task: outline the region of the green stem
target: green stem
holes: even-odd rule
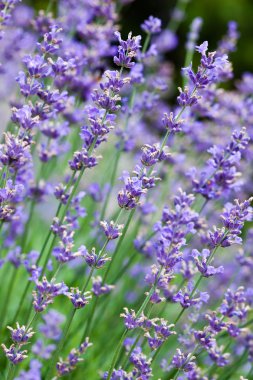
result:
[[[13,376],[15,368],[15,366],[11,363],[9,363],[9,367],[6,375],[6,380],[11,380]]]
[[[115,260],[120,250],[120,248],[122,244],[129,227],[132,219],[134,215],[136,209],[132,209],[129,215],[125,226],[123,230],[122,234],[119,239],[115,249],[112,256],[112,259],[107,267],[106,271],[103,278],[103,284],[105,283],[110,271]]]
[[[110,187],[107,192],[105,200],[102,211],[101,212],[100,220],[103,220],[105,216],[107,208],[109,203],[110,195],[110,190],[112,189],[115,182],[117,171],[118,166],[120,158],[121,153],[121,149],[118,149],[117,152],[114,163],[113,168],[111,175],[110,183]]]
[[[143,45],[142,52],[143,53],[145,53],[147,50],[149,43],[150,43],[151,35],[150,33],[147,33],[146,38]]]
[[[83,342],[86,337],[89,336],[89,333],[92,326],[91,326],[94,316],[94,315],[98,301],[98,297],[96,297],[95,300],[95,302],[93,302],[91,311],[87,319],[86,327],[85,328],[81,341]]]
[[[19,303],[17,310],[13,319],[12,325],[13,324],[18,320],[17,319],[20,312],[28,291],[30,286],[31,285],[29,281],[28,281],[25,288],[20,300]]]
[[[167,29],[172,30],[170,31],[176,32],[182,20],[183,19],[172,17],[167,26]],[[185,12],[186,7],[189,1],[190,0],[178,0],[178,1],[174,9],[174,13],[179,12],[182,14],[186,13]]]
[[[21,245],[22,252],[25,251],[26,245],[27,240],[29,232],[29,226],[30,226],[33,213],[35,206],[35,199],[33,198],[31,202],[28,218],[25,226],[25,230],[24,231],[22,240]]]
[[[8,285],[7,286],[7,293],[3,303],[3,308],[1,317],[2,321],[1,326],[4,326],[5,321],[8,308],[9,301],[11,297],[13,292],[14,286],[17,276],[17,269],[14,267],[13,267],[11,276],[10,276]]]
[[[236,372],[240,366],[244,361],[247,357],[248,353],[248,349],[245,349],[243,353],[240,358],[236,361],[236,363],[229,368],[226,368],[226,370],[224,376],[222,376],[221,375],[220,380],[227,380],[231,379],[231,375],[236,373]]]
[[[128,329],[125,329],[118,344],[113,357],[110,368],[108,373],[107,378],[106,380],[110,380],[113,372],[114,367],[118,359],[124,340],[125,336],[127,335]]]
[[[62,334],[61,340],[60,340],[56,350],[55,351],[49,364],[49,368],[46,374],[45,379],[51,380],[53,375],[54,370],[54,366],[57,359],[61,350],[62,349],[65,342],[65,340],[69,330],[77,309],[73,309],[68,318]]]
[[[217,365],[218,364],[214,363],[208,372],[208,378],[210,378],[211,379],[216,370],[217,366]],[[227,344],[223,350],[222,349],[222,354],[224,354],[227,350],[231,344],[232,342],[232,338],[230,338]]]

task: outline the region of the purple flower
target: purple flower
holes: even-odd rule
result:
[[[122,369],[117,369],[119,370],[114,369],[111,376],[111,380],[133,380],[133,376],[132,373],[128,373]],[[105,372],[103,378],[105,380],[108,378],[108,372]]]
[[[92,248],[91,252],[89,252],[86,250],[83,254],[83,256],[86,262],[90,267],[94,267],[98,269],[102,268],[106,263],[106,262],[111,260],[111,258],[107,257],[107,255],[106,254],[100,255],[96,254],[95,248]]]
[[[102,282],[102,278],[99,276],[92,278],[92,293],[96,296],[98,297],[102,295],[107,294],[115,287],[112,285],[103,284]]]
[[[247,300],[244,289],[243,287],[240,287],[234,292],[230,289],[229,288],[225,294],[224,299],[219,309],[222,315],[223,315],[230,318],[235,317],[241,320],[245,319],[247,315],[249,309],[249,305],[247,305]]]
[[[32,328],[28,328],[28,331],[25,326],[20,326],[18,322],[16,323],[17,327],[16,329],[15,329],[9,326],[6,327],[11,331],[11,337],[14,343],[18,343],[20,345],[27,344],[28,340],[34,335],[34,331],[33,333]]]
[[[12,121],[17,124],[21,127],[26,130],[30,130],[36,126],[39,122],[39,116],[32,116],[32,110],[30,106],[29,105],[25,105],[19,109],[13,108],[12,119]]]
[[[45,61],[43,57],[39,55],[35,55],[33,58],[31,55],[28,55],[24,57],[23,62],[25,65],[30,75],[35,78],[41,78],[48,77],[51,73],[51,69],[49,65]]]
[[[145,317],[143,313],[138,317],[137,318],[136,314],[134,310],[129,311],[128,308],[124,308],[125,313],[120,314],[120,316],[124,318],[124,323],[127,329],[131,330],[143,326],[145,319]]]
[[[69,298],[76,309],[82,308],[86,306],[89,302],[89,300],[91,297],[90,292],[84,292],[86,293],[81,292],[78,288],[72,288],[74,287],[70,288],[70,292],[67,293],[68,298]]]
[[[37,380],[41,380],[41,369],[42,365],[38,360],[34,359],[32,359],[30,363],[30,369],[27,371],[23,371],[23,370],[19,373],[18,377],[15,377],[16,380],[32,380],[30,379]]]
[[[142,378],[146,380],[150,379],[152,375],[151,363],[151,359],[147,359],[146,355],[145,355],[141,352],[141,348],[136,348],[132,353],[130,357],[130,361],[134,366],[133,375],[137,377]]]
[[[60,359],[56,366],[57,369],[57,373],[58,377],[63,376],[72,372],[76,367],[79,362],[84,361],[81,357],[81,355],[85,353],[88,347],[89,348],[92,344],[93,343],[89,343],[89,338],[85,338],[87,339],[82,343],[81,344],[78,349],[72,349],[69,354],[66,360]]]
[[[195,364],[193,360],[196,358],[190,354],[183,353],[180,349],[176,349],[177,353],[173,356],[172,363],[173,366],[178,369],[182,369],[186,372],[188,372],[192,370],[194,368]]]
[[[34,297],[33,305],[36,312],[40,312],[44,311],[47,306],[52,303],[54,298],[59,295],[64,294],[66,295],[68,291],[68,287],[62,282],[63,283],[55,283],[55,279],[53,279],[49,282],[46,278],[47,277],[43,276],[42,281],[36,281],[36,291],[33,292],[33,299]]]
[[[148,34],[156,34],[160,32],[161,30],[161,20],[155,17],[151,16],[148,16],[150,17],[146,20],[144,22],[141,26],[142,30],[143,30]]]
[[[183,292],[182,290],[178,290],[180,291],[173,297],[173,301],[176,302],[180,303],[183,308],[187,308],[194,305],[200,305],[203,303],[204,303],[208,302],[209,298],[209,295],[205,292],[200,292],[199,297],[195,298],[191,297],[189,293],[187,291]]]
[[[216,333],[217,333],[225,329],[226,324],[222,320],[222,319],[218,317],[216,312],[212,312],[210,313],[205,315],[205,318],[208,320],[210,329],[211,329],[211,332]]]
[[[182,128],[182,120],[177,120],[172,111],[169,115],[166,113],[165,113],[163,118],[162,121],[164,128],[168,130],[172,133],[177,133],[181,132]]]
[[[52,354],[56,348],[56,345],[54,344],[47,344],[43,343],[42,339],[38,339],[34,345],[32,347],[32,353],[36,355],[43,359],[50,359]]]
[[[193,93],[189,93],[189,90],[186,86],[183,91],[181,88],[179,88],[180,94],[177,98],[178,103],[181,107],[185,107],[189,106],[190,107],[197,103],[198,99]]]
[[[141,161],[143,165],[148,166],[152,166],[156,164],[159,161],[167,160],[168,159],[170,155],[167,153],[165,153],[164,148],[161,152],[160,147],[160,145],[159,144],[149,145],[147,144],[142,147],[142,152]]]
[[[207,151],[213,156],[207,163],[208,164],[208,168],[200,174],[200,179],[193,178],[194,191],[203,195],[207,199],[219,198],[223,192],[229,193],[237,184],[237,178],[239,174],[237,170],[238,163],[240,162],[242,152],[246,147],[249,141],[245,128],[244,128],[239,132],[233,132],[230,143],[224,147],[215,145]]]
[[[28,163],[31,158],[30,151],[30,144],[26,141],[22,140],[7,132],[4,136],[5,140],[5,144],[1,147],[0,152],[0,160],[3,165],[9,166],[15,170],[17,170],[23,167]]]
[[[198,250],[194,249],[191,254],[194,259],[195,262],[200,273],[205,277],[209,277],[214,275],[223,273],[224,271],[224,267],[220,266],[216,268],[210,265],[208,265],[211,252],[207,249],[203,249],[201,253]]]
[[[123,234],[121,233],[123,232],[119,232],[123,229],[124,225],[119,225],[112,221],[108,224],[109,223],[105,221],[101,221],[100,224],[102,227],[108,240],[111,240],[116,239]]]
[[[59,50],[62,40],[63,39],[59,38],[59,33],[63,30],[56,25],[52,25],[54,26],[50,26],[50,30],[49,32],[44,34],[42,43],[36,43],[43,54],[47,53],[48,54],[53,54]]]
[[[126,40],[122,40],[120,32],[115,32],[116,37],[118,38],[119,44],[118,51],[118,55],[114,57],[114,63],[119,66],[127,68],[131,68],[134,66],[134,62],[132,62],[132,58],[136,57],[138,51],[141,46],[140,47],[141,36],[132,37],[132,33],[128,33],[128,39]]]
[[[90,156],[88,152],[84,147],[82,150],[74,153],[73,158],[73,159],[69,161],[69,165],[70,167],[73,171],[77,171],[82,170],[86,168],[91,168],[97,165],[97,158],[94,156]]]
[[[2,347],[8,360],[13,364],[16,365],[20,363],[26,358],[27,358],[27,350],[22,350],[18,348],[13,344],[8,348],[3,344],[1,344]]]
[[[53,309],[50,309],[47,313],[43,315],[43,317],[44,323],[39,325],[39,330],[47,339],[58,340],[61,336],[61,330],[60,325],[64,322],[65,318],[65,316],[57,311]]]
[[[217,346],[213,346],[208,352],[208,353],[210,357],[219,367],[223,367],[229,364],[229,360],[230,354],[228,353],[223,353],[223,352],[222,348],[224,347],[218,348]]]
[[[41,88],[41,84],[36,79],[32,79],[26,75],[23,71],[19,71],[18,76],[15,78],[19,85],[21,94],[27,98],[28,97],[34,95],[36,95]]]

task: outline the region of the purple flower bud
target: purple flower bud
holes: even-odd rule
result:
[[[113,288],[114,290],[114,286],[112,285],[103,284],[102,282],[102,278],[99,276],[92,278],[92,291],[94,295],[98,297],[104,294],[108,294]]]
[[[124,310],[125,312],[120,314],[120,316],[124,318],[124,323],[127,329],[131,330],[143,326],[145,319],[145,317],[143,313],[138,317],[137,318],[136,314],[134,310],[129,311],[128,308],[124,308]]]
[[[34,333],[30,327],[28,330],[27,330],[25,326],[20,326],[18,322],[16,323],[17,327],[16,329],[11,328],[13,327],[7,326],[7,327],[11,332],[11,337],[14,343],[19,343],[19,345],[22,345],[27,343],[30,338],[34,335]]]
[[[89,302],[90,297],[91,298],[90,292],[87,292],[83,293],[77,288],[70,288],[70,292],[67,293],[68,298],[69,298],[76,309],[82,308],[86,306]]]
[[[100,224],[102,227],[108,240],[111,240],[116,239],[123,234],[119,231],[124,228],[124,225],[119,225],[112,221],[108,224],[109,223],[105,221],[101,221]]]
[[[161,30],[161,20],[155,17],[151,16],[148,16],[150,17],[146,20],[144,22],[141,26],[142,30],[143,30],[148,34],[156,34],[160,32]]]
[[[83,256],[86,262],[90,267],[94,267],[98,269],[102,268],[106,263],[106,262],[111,260],[112,259],[106,256],[108,255],[104,254],[101,256],[97,255],[95,249],[96,248],[92,248],[91,252],[88,252],[86,249],[83,253]]]
[[[127,68],[130,68],[134,66],[134,62],[132,62],[132,58],[136,57],[138,51],[141,46],[140,47],[141,36],[137,36],[132,38],[132,33],[128,33],[128,38],[126,41],[122,40],[120,32],[115,32],[115,34],[118,39],[120,46],[119,44],[118,51],[118,55],[114,57],[114,63],[119,66]]]
[[[7,358],[12,364],[16,365],[20,363],[26,358],[27,358],[27,350],[22,350],[18,348],[13,344],[8,348],[3,344],[1,345],[4,351]]]

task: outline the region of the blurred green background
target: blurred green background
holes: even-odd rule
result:
[[[239,41],[237,50],[231,57],[233,64],[236,77],[240,77],[243,71],[253,71],[253,0],[190,0],[187,6],[185,18],[181,24],[178,31],[179,41],[180,45],[176,51],[171,53],[169,57],[175,64],[179,68],[183,65],[185,49],[185,39],[191,22],[195,17],[199,17],[203,18],[203,24],[200,36],[200,41],[209,40],[210,50],[215,49],[217,41],[225,34],[227,23],[232,20],[236,21],[241,35]],[[126,33],[131,30],[135,33],[140,33],[139,25],[151,14],[161,18],[165,27],[170,18],[171,13],[177,1],[175,0],[135,0],[134,2],[125,6],[121,13],[121,22],[123,29]],[[47,8],[49,0],[23,0],[23,2],[32,6],[37,10]],[[55,4],[54,9],[56,9],[57,0],[54,0]]]

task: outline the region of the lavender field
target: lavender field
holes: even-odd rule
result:
[[[168,6],[168,23],[151,13],[146,19],[137,12],[136,19],[143,18],[137,27],[127,12],[136,0],[71,0],[45,1],[43,10],[36,1],[0,0],[0,108],[1,112],[0,179],[0,270],[1,286],[0,309],[0,380],[55,380],[61,378],[79,380],[253,380],[253,103],[253,74],[244,66],[239,76],[233,70],[233,54],[240,54],[240,26],[234,19],[225,24],[214,45],[201,36],[206,21],[197,14],[193,19],[187,16],[191,0],[179,0]],[[181,24],[187,25],[187,33],[182,37]]]

